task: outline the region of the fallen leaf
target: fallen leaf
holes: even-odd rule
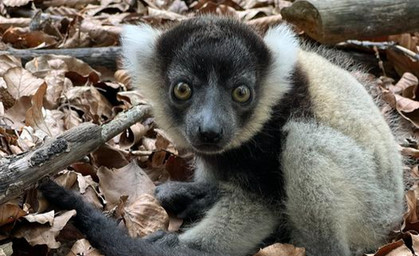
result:
[[[83,122],[83,120],[82,120],[77,112],[71,109],[64,108],[62,111],[63,111],[64,117],[63,115],[64,126],[66,130],[70,129],[77,126]]]
[[[276,243],[272,245],[262,249],[257,253],[252,256],[275,256],[279,255],[284,256],[305,256],[305,249],[303,248],[296,247],[290,244],[284,244]]]
[[[85,6],[89,4],[93,4],[97,2],[97,0],[46,0],[41,3],[46,6],[60,6],[77,7],[81,7]]]
[[[70,56],[58,55],[54,55],[50,54],[37,57],[27,63],[25,66],[26,69],[33,73],[38,73],[43,71],[44,73],[48,72],[51,68],[57,70],[62,70],[66,72],[66,75],[71,74],[80,76],[83,81],[79,83],[85,83],[88,79],[93,83],[97,83],[101,74],[89,65],[83,61],[79,59]],[[65,64],[63,66],[62,62]],[[60,60],[60,62],[57,61]]]
[[[12,256],[13,254],[13,242],[10,242],[0,245],[0,256]]]
[[[394,86],[390,86],[388,89],[393,92],[393,93],[402,95],[402,96],[407,98],[414,99],[416,95],[415,96],[418,84],[418,78],[412,74],[408,72],[404,73],[400,80]]]
[[[31,98],[27,96],[23,96],[25,97],[20,97],[11,108],[7,109],[5,112],[5,116],[9,121],[10,119],[10,124],[8,123],[10,127],[16,130],[20,130],[21,128],[25,126],[25,118],[27,110],[31,107]]]
[[[33,246],[37,245],[41,245],[45,244],[51,249],[55,249],[60,247],[60,243],[55,240],[55,239],[59,233],[64,227],[70,219],[72,217],[76,215],[76,210],[70,210],[72,211],[67,211],[54,218],[54,221],[52,226],[37,224],[31,223],[33,224],[23,226],[16,231],[14,235],[17,238],[25,238],[28,243]]]
[[[130,106],[133,106],[143,104],[147,104],[147,102],[143,95],[140,92],[136,91],[126,91],[124,92],[118,92],[116,97],[117,97],[118,100],[126,102],[130,104]]]
[[[43,114],[43,98],[45,94],[47,89],[47,86],[44,82],[39,88],[35,94],[32,99],[32,104],[31,108],[28,109],[25,120],[26,125],[33,127],[35,129],[39,129],[47,134],[52,138],[53,134],[50,129],[48,125],[46,124],[44,115]]]
[[[8,71],[11,68],[18,67],[22,67],[21,61],[19,60],[15,57],[11,55],[6,55],[0,55],[0,76],[3,76],[7,70]],[[0,22],[1,24],[1,20]]]
[[[99,123],[109,119],[113,116],[112,106],[109,102],[95,87],[91,86],[85,86],[81,87],[75,87],[68,89],[65,93],[65,98],[72,107],[76,108],[84,112],[86,121],[92,120],[96,123]]]
[[[156,18],[164,20],[180,21],[181,20],[186,19],[186,16],[173,12],[169,11],[156,9],[151,7],[148,7],[148,14],[154,18]]]
[[[32,0],[3,0],[3,4],[10,7],[16,7],[23,6],[29,3]]]
[[[93,163],[98,166],[103,166],[109,168],[120,168],[128,165],[129,163],[128,158],[128,154],[127,152],[111,146],[107,144],[100,146],[95,152],[92,153]]]
[[[23,217],[24,218],[28,221],[32,223],[36,222],[37,223],[44,224],[49,223],[50,227],[51,226],[53,225],[54,217],[55,212],[53,210],[45,213],[37,213],[29,214]]]
[[[49,35],[42,31],[31,31],[26,28],[11,27],[5,31],[3,35],[3,42],[11,44],[15,48],[23,49],[26,48],[42,48],[49,47],[53,46],[57,44],[57,39],[53,36]]]
[[[0,226],[2,226],[6,224],[14,222],[18,219],[28,214],[27,213],[17,205],[12,203],[6,203],[1,205],[0,206]]]
[[[105,167],[100,167],[97,172],[99,179],[100,188],[104,195],[107,202],[106,208],[111,209],[118,205],[121,195],[128,195],[128,205],[134,202],[143,194],[154,194],[155,185],[153,183],[144,171],[133,161],[120,169],[109,169]]]
[[[247,24],[258,28],[267,29],[270,27],[280,24],[282,22],[283,22],[282,16],[279,14],[275,15],[272,15],[264,17],[256,18],[251,20],[247,22]]]
[[[12,95],[14,99],[18,100],[21,96],[31,96],[35,94],[35,93],[42,84],[44,84],[44,80],[38,78],[33,75],[28,71],[20,67],[14,67],[9,69],[5,72],[3,77],[6,83],[8,92]]]
[[[169,222],[169,217],[165,210],[162,208],[154,197],[148,194],[142,194],[136,198],[136,200],[129,205],[124,207],[123,214],[123,218],[127,228],[128,232],[132,238],[138,236],[142,237],[152,233],[159,230],[167,230]]]
[[[0,29],[2,29],[4,31],[10,28],[11,27],[25,27],[29,25],[31,20],[30,18],[8,18],[1,16],[0,17]]]
[[[119,145],[121,149],[128,149],[140,141],[143,137],[151,128],[150,126],[146,126],[140,123],[136,123],[127,129],[125,132],[121,133],[119,141]]]
[[[413,256],[413,255],[409,249],[405,244],[403,240],[399,240],[385,245],[379,248],[378,251],[372,256]]]
[[[88,240],[84,239],[79,239],[81,240],[77,240],[72,247],[70,252],[66,255],[69,256],[101,256],[103,255],[99,253],[99,251],[92,247]]]

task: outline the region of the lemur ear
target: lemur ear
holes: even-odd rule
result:
[[[282,79],[286,79],[292,72],[297,61],[297,58],[299,46],[299,42],[291,28],[287,25],[283,24],[271,28],[267,31],[265,36],[264,41],[270,50],[273,56],[274,62],[272,73],[276,77],[281,79],[275,83],[279,83]],[[275,80],[277,78],[271,77]]]
[[[150,26],[145,24],[142,24],[137,26],[131,25],[127,25],[123,26],[123,30],[121,36],[122,52],[124,68],[128,71],[134,80],[134,81],[138,81],[138,78],[142,76],[143,72],[147,72],[147,67],[152,60],[154,54],[156,41],[161,32],[161,31],[155,29]]]

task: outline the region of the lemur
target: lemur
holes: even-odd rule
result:
[[[94,246],[107,256],[150,255],[219,255],[242,256],[253,253],[261,242],[274,234],[282,233],[292,244],[306,248],[307,256],[343,256],[358,255],[376,248],[385,242],[388,232],[398,225],[403,212],[403,197],[402,162],[395,139],[387,124],[362,84],[348,70],[320,55],[314,50],[302,46],[288,25],[280,25],[269,29],[263,37],[245,24],[230,18],[210,16],[201,16],[183,21],[167,30],[160,30],[147,25],[125,26],[121,37],[125,67],[131,75],[133,85],[150,101],[157,125],[166,131],[177,147],[194,152],[196,169],[193,182],[169,182],[157,188],[156,194],[163,206],[183,217],[202,213],[202,218],[182,233],[159,233],[149,238],[129,238],[115,223],[87,204],[79,197],[51,182],[42,183],[40,188],[47,199],[61,208],[77,210],[76,223]]]

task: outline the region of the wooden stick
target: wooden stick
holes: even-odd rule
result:
[[[116,71],[117,65],[116,61],[120,55],[121,47],[113,46],[115,47],[102,47],[82,48],[60,49],[18,49],[10,48],[4,51],[0,51],[0,55],[7,54],[17,57],[21,58],[23,63],[29,62],[32,58],[44,55],[52,54],[55,55],[68,55],[82,60],[88,64],[92,66],[104,66]]]
[[[135,106],[127,111],[119,114],[110,122],[101,126],[89,123],[84,123],[63,133],[62,135],[48,140],[42,145],[34,150],[19,155],[15,155],[0,159],[0,205],[19,195],[32,186],[39,180],[45,176],[57,173],[71,164],[81,159],[86,155],[95,150],[113,137],[149,115],[151,107],[144,105],[139,106]]]

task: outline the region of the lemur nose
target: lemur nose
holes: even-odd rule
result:
[[[222,137],[223,133],[223,129],[222,128],[210,127],[201,127],[200,125],[199,130],[200,140],[206,143],[216,143],[220,141]]]

